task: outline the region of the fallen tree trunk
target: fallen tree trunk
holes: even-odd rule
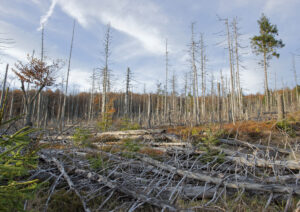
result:
[[[234,140],[228,139],[219,139],[220,142],[226,144],[231,145],[235,145],[239,146],[246,147],[253,149],[268,150],[274,151],[275,152],[279,152],[285,154],[289,154],[292,152],[290,151],[285,149],[269,146],[262,145],[258,144],[251,144],[245,141],[243,141],[235,139]]]
[[[149,129],[147,130],[133,130],[119,131],[115,131],[99,133],[96,134],[97,137],[106,136],[117,136],[115,137],[121,136],[125,136],[138,135],[142,135],[157,134],[161,134],[165,132],[165,130],[157,129]]]
[[[300,170],[300,162],[295,160],[268,160],[270,161],[254,156],[255,155],[241,153],[237,151],[230,150],[215,146],[210,146],[211,149],[220,151],[227,155],[231,155],[230,156],[226,156],[225,159],[233,161],[237,163],[246,165],[252,167],[256,166],[259,167],[266,167],[271,168],[274,166],[279,166],[294,170]]]
[[[175,167],[168,165],[158,161],[151,158],[146,157],[136,156],[137,157],[142,161],[150,164],[160,168],[177,174],[181,176],[185,176],[188,178],[218,185],[222,185],[227,187],[229,188],[250,190],[268,192],[273,192],[291,194],[295,194],[300,195],[300,190],[299,188],[295,188],[295,189],[291,187],[274,184],[265,184],[267,185],[262,184],[247,182],[228,182],[224,179],[213,177],[206,175],[175,168]]]
[[[268,183],[280,182],[284,182],[292,180],[296,180],[300,179],[300,174],[293,174],[295,175],[290,175],[276,176],[270,177],[262,180],[265,182]]]
[[[165,208],[169,210],[170,211],[178,211],[177,208],[164,201],[156,199],[157,198],[150,197],[144,194],[125,187],[117,183],[112,181],[105,177],[96,173],[87,171],[82,169],[75,169],[75,173],[84,175],[88,178],[92,180],[98,181],[100,183],[112,189],[116,189],[121,192],[143,202],[146,202],[152,205],[154,205],[161,208]]]
[[[86,202],[82,196],[81,196],[79,192],[76,188],[74,184],[65,170],[63,166],[55,157],[49,158],[45,157],[47,156],[41,155],[44,160],[50,162],[54,162],[57,167],[67,182],[71,190],[75,190],[74,191],[81,201],[83,207],[85,212],[91,212],[90,210],[87,206]]]

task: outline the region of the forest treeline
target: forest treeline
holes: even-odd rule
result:
[[[146,94],[141,94],[129,92],[127,97],[126,93],[115,93],[111,92],[107,94],[108,101],[107,106],[107,119],[116,120],[126,119],[131,122],[147,127],[153,126],[172,125],[197,125],[210,122],[215,123],[225,123],[232,122],[232,114],[230,104],[230,95],[223,85],[221,90],[205,97],[198,97],[197,101],[206,106],[204,110],[199,111],[197,115],[197,121],[193,114],[194,102],[193,97],[190,93],[179,95],[175,94],[171,94],[166,97],[162,91],[157,91],[157,93]],[[270,92],[271,94],[271,110],[267,112],[265,97],[263,94],[259,94],[243,95],[243,100],[242,107],[237,109],[235,114],[235,120],[239,121],[248,120],[261,120],[270,117],[278,112],[278,96],[282,96],[285,112],[292,112],[298,110],[299,98],[297,98],[296,86],[292,89],[287,88]],[[94,123],[96,121],[101,122],[102,118],[101,114],[102,98],[102,93],[97,93],[79,92],[81,93],[66,95],[66,103],[65,120],[66,124],[73,124],[81,121],[85,121]],[[56,92],[49,89],[46,91],[42,91],[40,96],[41,100],[34,100],[32,120],[35,126],[41,127],[54,126],[61,122],[62,106],[65,94],[57,88]],[[8,92],[4,118],[7,120],[27,113],[23,95],[21,90],[16,89]],[[33,96],[36,91],[34,90],[27,91]],[[163,107],[166,100],[167,108]],[[128,97],[128,104],[124,101]],[[300,91],[300,87],[298,87],[298,92]]]

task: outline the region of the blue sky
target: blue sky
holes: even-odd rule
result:
[[[252,53],[250,45],[250,37],[258,33],[257,19],[264,13],[270,18],[271,22],[277,25],[279,32],[279,36],[287,46],[280,50],[281,58],[272,60],[269,70],[270,77],[269,81],[270,87],[274,87],[275,72],[277,76],[277,86],[294,86],[293,74],[291,70],[292,64],[291,53],[300,54],[299,36],[300,0],[213,0],[209,1],[201,0],[124,0],[1,0],[0,9],[0,38],[10,38],[14,40],[14,44],[0,50],[0,59],[1,77],[7,62],[12,66],[18,60],[24,60],[27,54],[34,50],[40,55],[41,33],[38,29],[41,21],[45,21],[45,53],[48,58],[67,60],[71,37],[73,18],[77,23],[75,33],[74,48],[70,74],[71,88],[78,90],[86,91],[90,89],[91,85],[89,78],[94,68],[103,66],[103,40],[107,22],[111,24],[112,30],[112,38],[110,66],[112,73],[113,91],[119,91],[123,89],[126,69],[130,67],[133,73],[132,89],[137,92],[142,92],[145,84],[148,91],[155,91],[157,82],[164,83],[165,79],[164,51],[166,38],[169,44],[170,76],[173,72],[177,76],[178,92],[183,90],[183,75],[191,69],[188,60],[188,46],[190,39],[190,23],[195,22],[196,40],[203,33],[206,46],[207,62],[207,75],[208,87],[212,73],[218,81],[221,68],[225,76],[229,73],[228,54],[223,44],[225,28],[224,23],[218,21],[218,17],[231,19],[238,16],[241,36],[241,43],[245,48],[241,49],[243,58],[241,64],[245,67],[241,72],[242,89],[247,93],[263,91],[263,69],[257,64],[260,58]],[[17,79],[11,74],[10,83],[18,86]],[[66,67],[58,75],[58,81],[65,75]],[[300,66],[300,58],[296,57],[296,68]]]

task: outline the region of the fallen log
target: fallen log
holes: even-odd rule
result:
[[[148,129],[146,130],[133,130],[119,131],[115,131],[99,133],[96,134],[97,137],[106,136],[114,136],[118,137],[134,135],[142,135],[157,134],[161,134],[165,132],[165,130],[159,129]]]
[[[275,166],[279,166],[294,170],[300,170],[300,161],[292,160],[267,160],[253,156],[255,155],[241,153],[237,151],[234,151],[227,149],[215,146],[210,146],[211,149],[220,151],[227,155],[231,155],[229,156],[225,156],[225,159],[233,161],[237,163],[246,165],[252,167],[256,166],[259,167],[266,167],[271,168]]]
[[[292,180],[296,180],[300,179],[300,174],[296,174],[292,175],[288,175],[278,176],[269,177],[265,179],[263,179],[264,182],[269,183],[280,182],[284,182]]]
[[[146,202],[150,204],[161,208],[165,208],[169,210],[170,211],[178,211],[176,207],[171,205],[167,202],[158,199],[153,197],[148,196],[140,192],[129,189],[117,183],[112,181],[105,177],[96,173],[87,171],[82,169],[75,169],[75,173],[83,175],[92,180],[98,181],[100,183],[112,189],[116,189],[121,192],[143,202]]]
[[[80,199],[85,212],[90,212],[92,211],[88,208],[86,203],[84,199],[80,194],[78,190],[76,188],[74,184],[65,170],[63,166],[57,159],[53,157],[51,158],[47,158],[46,156],[42,155],[40,156],[46,161],[50,162],[54,162],[58,169],[61,173],[67,182],[71,190],[73,190],[79,198]]]
[[[222,185],[227,187],[229,188],[238,189],[242,189],[258,191],[269,192],[273,192],[291,194],[295,194],[300,195],[300,189],[276,184],[262,184],[242,181],[238,182],[228,182],[224,179],[215,177],[211,177],[211,176],[193,172],[176,168],[167,164],[165,164],[161,162],[148,157],[144,157],[137,155],[136,157],[140,159],[142,161],[170,172],[175,173],[181,176],[185,176],[188,178],[218,185]]]
[[[271,146],[267,146],[258,144],[251,144],[245,141],[243,141],[235,139],[234,140],[228,139],[219,139],[220,142],[225,144],[238,146],[247,147],[252,149],[269,150],[276,152],[279,152],[285,154],[290,154],[291,152],[291,151],[284,149]]]

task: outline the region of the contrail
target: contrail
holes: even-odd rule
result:
[[[52,2],[49,9],[45,15],[41,17],[40,22],[40,28],[39,26],[38,31],[40,31],[47,22],[49,18],[50,18],[53,13],[55,6],[57,2],[57,0],[52,0]]]

